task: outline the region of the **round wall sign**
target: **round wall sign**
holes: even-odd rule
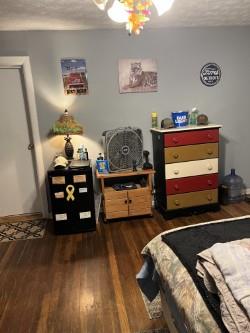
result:
[[[207,63],[207,64],[203,66],[200,72],[200,78],[202,83],[207,86],[213,86],[217,84],[220,80],[221,76],[221,70],[219,66],[215,63]]]

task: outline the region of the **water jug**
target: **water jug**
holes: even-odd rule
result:
[[[231,169],[231,173],[223,178],[221,189],[222,191],[222,203],[225,204],[234,203],[242,201],[244,198],[243,191],[244,187],[242,178],[238,175],[235,173],[235,169]]]

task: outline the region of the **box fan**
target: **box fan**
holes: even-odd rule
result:
[[[105,157],[109,162],[109,166],[110,172],[116,172],[129,170],[133,169],[133,164],[137,167],[141,168],[143,163],[143,142],[142,133],[141,129],[134,127],[123,127],[112,130],[108,130],[103,133],[104,139],[104,143]]]

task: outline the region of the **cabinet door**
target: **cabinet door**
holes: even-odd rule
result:
[[[128,212],[129,216],[152,214],[152,210],[151,209],[152,205],[151,200],[151,192],[149,187],[144,187],[146,188],[142,188],[128,191]]]
[[[104,193],[104,207],[106,219],[119,218],[128,216],[128,202],[127,191],[117,191],[115,190],[111,187],[106,187]]]

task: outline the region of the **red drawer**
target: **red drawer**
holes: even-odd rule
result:
[[[177,194],[191,192],[201,191],[210,189],[214,189],[218,187],[218,175],[217,173],[215,174],[197,176],[187,177],[176,179],[172,179],[166,180],[166,191],[167,195]]]
[[[203,143],[218,142],[219,140],[219,129],[210,129],[206,130],[191,130],[179,132],[168,133],[164,134],[164,146],[166,147],[170,147],[186,145],[199,144]]]

